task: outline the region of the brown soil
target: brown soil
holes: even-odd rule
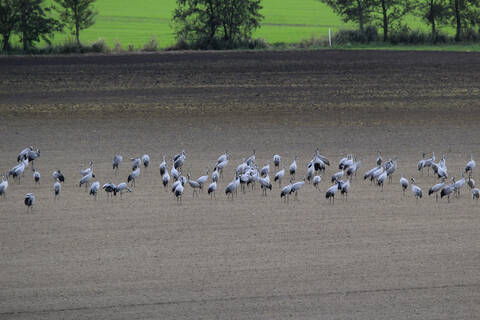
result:
[[[77,318],[166,319],[282,319],[477,319],[480,312],[480,206],[473,202],[466,186],[459,199],[436,201],[425,193],[437,180],[415,170],[422,152],[446,155],[450,175],[458,178],[471,153],[480,160],[480,54],[471,53],[328,51],[300,51],[292,52],[199,52],[106,56],[0,57],[0,171],[13,167],[17,153],[31,143],[42,149],[36,168],[42,173],[41,186],[34,186],[29,167],[21,184],[11,181],[6,198],[0,200],[0,318],[31,319]],[[277,184],[265,199],[258,188],[227,201],[224,186],[232,179],[234,168],[256,148],[259,167],[278,152],[288,167],[296,153],[300,177],[316,146],[332,160],[318,191],[308,184],[299,192],[299,200],[282,203]],[[187,186],[182,204],[178,204],[170,192],[162,190],[158,167],[163,155],[169,157],[183,149],[188,153],[184,172],[198,178],[227,149],[232,156],[214,201],[204,193],[192,200],[192,190]],[[348,202],[338,198],[333,207],[324,197],[340,158],[351,152],[363,159],[361,173],[373,167],[377,149],[387,158],[399,156],[399,169],[382,193],[359,176],[353,182]],[[124,182],[129,172],[129,158],[147,153],[152,157],[152,167],[143,171],[133,192],[111,201],[101,192],[96,202],[78,187],[79,170],[93,160],[98,181]],[[401,174],[415,177],[425,196],[416,203],[410,192],[403,198],[398,181]],[[67,176],[59,199],[54,203],[52,171],[59,167]],[[26,192],[34,192],[37,198],[33,213],[27,213],[22,200]],[[111,158],[118,152],[126,158],[117,177],[111,170]]]

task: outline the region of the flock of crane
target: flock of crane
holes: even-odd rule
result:
[[[199,191],[207,187],[207,192],[211,198],[215,197],[219,180],[223,178],[223,172],[230,160],[227,152],[219,156],[213,167],[211,176],[207,167],[206,174],[196,179],[192,179],[188,173],[186,177],[181,173],[186,159],[185,151],[183,151],[172,158],[170,170],[164,156],[159,168],[162,183],[166,191],[170,189],[178,201],[182,201],[187,183],[193,191],[193,197],[199,196]],[[302,178],[295,182],[295,177],[298,172],[296,155],[286,171],[284,164],[280,170],[281,160],[280,154],[274,155],[272,160],[275,171],[273,182],[278,183],[280,190],[280,197],[287,201],[292,194],[297,198],[298,193],[307,182],[318,188],[326,169],[331,162],[316,149],[311,160],[306,167],[306,173]],[[426,158],[424,153],[418,164],[418,170],[422,172],[426,169],[428,176],[431,172],[442,181],[432,186],[428,191],[428,195],[435,194],[436,201],[440,192],[440,198],[447,197],[449,203],[451,195],[458,197],[465,184],[471,188],[472,198],[478,200],[480,196],[480,192],[472,178],[472,173],[476,164],[471,155],[462,173],[462,178],[456,180],[452,176],[451,183],[447,183],[448,173],[445,156],[437,162],[433,152],[431,158]],[[270,160],[260,170],[255,161],[255,149],[252,155],[240,163],[234,171],[234,179],[225,186],[225,193],[228,198],[233,198],[239,191],[246,192],[248,188],[254,189],[258,182],[264,196],[273,189],[270,177]],[[93,160],[85,170],[80,170],[79,187],[84,186],[87,192],[96,199],[98,191],[104,190],[110,198],[120,194],[120,198],[124,192],[131,192],[135,186],[136,180],[140,175],[141,166],[146,168],[150,166],[150,156],[146,154],[139,158],[130,158],[132,169],[126,181],[116,185],[110,182],[106,183],[101,187],[99,181],[93,181],[95,177]],[[352,177],[356,176],[363,162],[352,155],[348,155],[339,161],[339,171],[332,175],[330,180],[332,184],[326,192],[325,196],[333,205],[338,192],[347,200],[348,194],[350,190]],[[17,157],[17,164],[2,176],[2,181],[0,185],[0,196],[6,197],[10,177],[19,181],[24,176],[26,168],[31,164],[35,183],[39,183],[41,175],[34,167],[34,161],[40,157],[40,150],[31,146],[22,150]],[[397,158],[384,161],[379,151],[375,166],[363,174],[364,181],[368,179],[382,190],[386,181],[392,182],[392,178],[397,169]],[[52,174],[54,181],[52,189],[55,201],[60,194],[65,177],[60,170],[55,170]],[[418,200],[423,197],[423,192],[412,177],[410,181],[412,195]],[[35,197],[33,193],[27,193],[24,198],[24,203],[27,207],[27,211],[32,210],[35,202]],[[112,162],[113,169],[116,175],[124,158],[120,155],[115,155]],[[400,184],[404,196],[409,186],[409,180],[401,175]],[[286,179],[290,182],[282,188],[282,182]]]

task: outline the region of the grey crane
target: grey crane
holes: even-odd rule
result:
[[[279,168],[281,159],[280,155],[276,154],[273,157],[274,168],[275,167],[277,169]]]
[[[265,176],[269,175],[270,171],[270,161],[268,160],[266,165],[261,169],[260,174],[261,177],[265,177]]]
[[[274,182],[277,182],[278,180],[279,186],[281,186],[281,182],[285,174],[285,169],[283,166],[282,170],[279,171],[275,174],[274,178]]]
[[[140,174],[140,167],[138,167],[130,173],[127,179],[127,182],[131,183],[134,187],[136,184],[136,179]]]
[[[6,192],[8,188],[8,176],[4,175],[2,177],[2,182],[0,184],[0,196],[4,195],[3,196],[5,199],[6,195]]]
[[[235,179],[229,183],[226,187],[225,192],[227,196],[227,198],[231,195],[233,201],[233,193],[236,192],[237,189],[240,182],[239,181],[239,177],[240,176],[236,175]]]
[[[88,183],[92,180],[90,179],[95,178],[95,174],[92,172],[89,173],[81,178],[79,183],[79,187],[81,187],[84,183],[85,185],[85,191],[87,191]]]
[[[102,189],[106,191],[105,192],[113,198],[113,194],[116,188],[116,185],[112,183],[107,183],[103,185]]]
[[[429,197],[431,194],[435,194],[436,200],[437,202],[438,200],[438,191],[440,191],[445,185],[446,183],[444,178],[443,181],[440,183],[436,184],[429,189],[428,193]]]
[[[408,188],[408,180],[402,175],[400,179],[400,184],[402,188],[403,195],[405,196],[406,189]]]
[[[93,172],[93,161],[90,161],[89,165],[90,166],[85,169],[81,170],[80,169],[80,174],[83,176],[85,176],[92,172]]]
[[[422,159],[418,162],[417,167],[418,171],[422,171],[421,172],[423,176],[423,169],[425,165],[425,153],[422,153]]]
[[[304,186],[305,182],[305,176],[303,180],[304,181],[300,181],[292,184],[291,191],[290,189],[290,194],[295,193],[295,199],[298,199],[298,191]]]
[[[472,188],[472,198],[476,200],[477,202],[477,204],[480,196],[480,190],[478,188],[474,188],[473,190]]]
[[[168,170],[167,164],[166,163],[165,156],[163,156],[163,160],[160,165],[159,167],[160,173],[160,174],[163,178],[164,175]]]
[[[455,189],[455,185],[454,178],[452,178],[452,184],[451,184],[444,186],[441,190],[441,198],[444,198],[442,197],[447,196],[447,201],[450,202],[450,194],[452,194],[453,193]]]
[[[422,189],[419,187],[415,185],[415,181],[413,177],[411,178],[412,192],[417,201],[420,198],[422,198]]]
[[[170,177],[167,169],[165,172],[165,173],[162,178],[162,182],[165,189],[167,192],[167,187],[170,181]]]
[[[333,205],[334,203],[335,195],[339,188],[340,183],[338,182],[337,182],[329,188],[326,193],[326,199],[328,199]]]
[[[471,172],[469,173],[473,172],[474,167],[475,169],[476,164],[474,160],[473,161],[473,157],[471,153],[470,156],[470,160],[467,164],[465,168],[465,172]]]
[[[176,188],[174,192],[175,197],[177,198],[177,202],[180,201],[182,201],[182,197],[184,189],[183,185],[180,183]]]
[[[58,169],[52,173],[52,176],[56,182],[57,178],[61,183],[65,182],[65,178],[62,172]]]
[[[28,158],[28,155],[29,151],[34,151],[33,146],[30,146],[24,149],[18,154],[17,158],[17,162],[23,161],[24,160]]]
[[[127,183],[123,182],[119,184],[114,188],[113,194],[116,196],[119,192],[120,196],[121,200],[122,198],[123,192],[132,192],[132,190],[128,187]]]
[[[295,178],[295,174],[297,169],[297,165],[296,162],[297,156],[295,155],[294,159],[289,168],[289,170],[291,177]]]
[[[203,176],[199,177],[196,181],[199,185],[201,190],[202,188],[203,190],[203,185],[208,181],[209,175],[209,168],[206,169],[206,174]]]
[[[217,164],[215,167],[216,171],[217,169],[221,178],[222,177],[223,180],[223,170],[227,165],[229,161],[228,159],[224,161],[221,161],[223,162]]]
[[[140,167],[141,161],[141,159],[139,158],[130,158],[130,159],[132,162],[132,171],[135,170]]]
[[[123,160],[123,159],[122,155],[118,154],[116,155],[115,155],[112,161],[112,166],[114,171],[115,169],[115,174],[117,174],[119,169],[119,166]]]
[[[284,201],[288,201],[289,200],[289,196],[291,192],[292,188],[292,182],[290,179],[290,183],[283,188],[282,189],[280,195],[281,199],[282,197],[286,200]]]
[[[40,179],[41,175],[40,174],[36,169],[33,173],[33,177],[35,184],[40,183]]]
[[[24,204],[25,204],[27,208],[27,212],[28,212],[29,208],[32,213],[33,211],[33,206],[35,202],[35,197],[33,193],[27,193],[24,198]]]
[[[184,162],[186,158],[184,150],[183,149],[181,153],[174,156],[173,161],[173,166],[175,169],[179,169],[183,167],[184,163]]]
[[[313,185],[318,191],[319,189],[319,184],[321,181],[321,176],[317,175],[313,177]]]
[[[147,168],[149,166],[150,162],[150,158],[148,154],[144,154],[142,157],[142,162],[144,166],[144,168]]]
[[[347,181],[343,183],[340,183],[339,185],[341,193],[341,194],[345,196],[345,200],[348,201],[348,195],[350,188],[350,179],[347,179]]]
[[[194,198],[196,193],[198,198],[198,190],[201,189],[202,186],[201,185],[198,181],[192,180],[191,181],[190,176],[191,175],[187,174],[187,180],[190,186],[193,190],[193,196]],[[208,175],[207,178],[208,180]]]
[[[212,194],[214,198],[215,196],[215,195],[217,187],[217,183],[218,182],[214,181],[209,185],[207,193],[212,197]]]
[[[90,189],[89,195],[95,196],[94,197],[95,201],[97,198],[97,194],[100,187],[100,183],[97,181],[96,181],[92,183]]]
[[[54,184],[53,186],[54,194],[54,200],[58,200],[57,199],[60,193],[61,189],[61,185],[59,181],[58,182],[58,178],[57,180]]]

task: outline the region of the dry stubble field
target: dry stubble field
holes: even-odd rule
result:
[[[300,51],[296,52],[204,52],[108,56],[0,57],[0,171],[11,169],[20,150],[31,143],[41,148],[41,157],[36,165],[42,175],[41,186],[34,186],[29,169],[20,185],[11,180],[6,199],[0,199],[0,319],[76,319],[80,318],[163,319],[282,319],[477,319],[480,315],[480,207],[473,202],[467,189],[449,204],[426,196],[416,203],[410,193],[403,199],[398,182],[400,173],[414,177],[425,192],[436,180],[418,173],[415,166],[422,152],[446,154],[449,173],[458,177],[471,152],[480,160],[480,90],[480,54],[466,53]],[[259,167],[278,152],[288,165],[297,153],[300,176],[315,147],[332,160],[318,191],[308,184],[301,190],[298,201],[281,202],[277,185],[265,199],[257,189],[227,201],[223,191],[237,164],[256,148]],[[188,156],[183,172],[198,177],[227,149],[232,156],[214,201],[204,193],[194,200],[188,186],[181,205],[161,187],[158,166],[163,155],[170,156],[184,148]],[[351,151],[363,158],[362,173],[372,167],[378,149],[387,157],[399,156],[399,167],[392,184],[387,184],[383,193],[358,176],[353,182],[350,198],[330,206],[324,195],[339,159]],[[117,177],[111,171],[111,159],[118,152],[126,158],[150,153],[152,166],[142,172],[134,192],[110,202],[102,192],[96,202],[78,187],[79,170],[94,159],[96,176],[101,183],[126,181],[130,164],[125,160]],[[59,201],[53,201],[51,172],[58,167],[67,175]],[[33,213],[27,213],[22,201],[25,192],[34,192],[37,198]]]

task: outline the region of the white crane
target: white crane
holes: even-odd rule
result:
[[[2,182],[0,184],[0,196],[4,195],[3,196],[5,199],[6,195],[6,192],[8,188],[8,176],[3,175],[2,178]]]
[[[289,196],[291,192],[292,188],[292,181],[290,181],[290,183],[283,188],[282,188],[280,196],[282,199],[282,197],[287,201],[289,200]]]
[[[318,186],[321,181],[321,176],[317,175],[313,177],[313,185],[318,191],[319,187],[320,186]]]
[[[112,183],[105,183],[102,188],[107,193],[107,197],[109,194],[113,199],[113,193],[114,193],[116,189],[116,185]],[[96,196],[95,197],[96,199]]]
[[[297,156],[295,155],[294,159],[289,168],[289,170],[291,177],[295,178],[295,174],[297,169],[297,165],[296,162]]]
[[[270,171],[270,161],[268,160],[266,165],[261,169],[260,175],[261,177],[265,177],[265,176],[269,175]]]
[[[116,197],[117,193],[119,193],[122,200],[122,196],[124,191],[128,192],[132,192],[133,191],[129,188],[128,187],[127,183],[123,182],[119,184],[115,187],[113,193]]]
[[[27,213],[29,209],[33,212],[33,206],[35,202],[35,197],[33,193],[28,193],[25,195],[24,202],[24,203],[27,207]]]
[[[127,179],[127,182],[131,183],[134,187],[136,184],[136,179],[140,174],[140,167],[138,167],[130,173]]]
[[[438,191],[439,191],[444,187],[446,183],[445,184],[445,179],[440,183],[436,184],[429,189],[428,193],[429,197],[431,194],[435,194],[436,200],[437,202],[438,200]]]
[[[149,166],[150,162],[150,158],[148,154],[144,154],[142,157],[142,162],[145,168],[147,168]]]
[[[400,184],[402,188],[403,195],[405,196],[406,189],[408,188],[408,180],[402,175],[400,179]]]
[[[140,167],[141,161],[141,159],[139,158],[133,158],[129,159],[132,161],[132,171],[135,170]]]
[[[199,177],[196,181],[199,185],[201,190],[202,188],[203,190],[203,185],[208,181],[209,175],[209,168],[206,169],[206,174],[203,176]]]
[[[326,199],[328,199],[333,205],[334,203],[335,195],[336,193],[339,189],[339,182],[337,182],[328,189],[326,193]]]
[[[40,179],[41,175],[40,174],[36,169],[33,173],[33,177],[35,184],[40,183]]]
[[[170,181],[170,176],[168,172],[168,170],[166,170],[165,173],[162,178],[162,182],[165,189],[167,192],[167,187]]]
[[[215,193],[217,188],[217,183],[218,182],[214,181],[209,185],[207,193],[210,194],[211,198],[213,193],[213,197],[215,197]]]
[[[274,178],[274,182],[277,182],[278,180],[279,186],[281,186],[281,182],[284,177],[285,173],[285,169],[283,166],[282,170],[278,171],[275,175]]]
[[[480,190],[478,188],[474,188],[472,191],[472,198],[476,200],[478,204],[478,200],[480,196]]]
[[[123,161],[123,157],[119,154],[118,154],[116,155],[115,155],[112,161],[112,166],[114,171],[115,169],[115,174],[119,173],[118,172],[120,163]]]
[[[97,199],[97,194],[100,187],[100,183],[97,181],[96,181],[92,183],[90,189],[89,195],[93,195],[95,200]]]
[[[422,153],[422,159],[419,161],[417,165],[418,171],[421,171],[423,176],[423,169],[425,165],[425,153]]]
[[[84,183],[85,185],[85,191],[87,191],[88,183],[92,180],[90,179],[95,178],[95,174],[92,172],[89,173],[81,178],[79,183],[79,187],[81,187]]]
[[[415,185],[415,181],[413,177],[411,179],[411,183],[412,189],[411,189],[413,194],[417,201],[420,198],[422,198],[422,189],[419,187]]]
[[[58,178],[57,180],[54,184],[53,186],[54,194],[54,200],[58,200],[57,199],[60,193],[61,189],[61,185],[59,181],[58,182]]]
[[[58,169],[52,173],[52,176],[56,182],[57,178],[61,183],[65,182],[65,178],[62,172]]]
[[[197,181],[191,180],[189,174],[187,174],[187,180],[190,186],[193,190],[193,197],[194,197],[196,193],[198,198],[198,190],[202,187],[200,183]],[[207,178],[208,180],[208,175]]]
[[[275,167],[277,169],[279,168],[281,159],[280,155],[276,154],[273,157],[274,168]]]
[[[476,164],[474,160],[473,161],[473,157],[471,153],[470,156],[470,160],[467,164],[465,168],[465,172],[471,172],[469,173],[473,172],[474,167],[475,169]]]
[[[163,156],[163,160],[160,165],[159,168],[161,177],[162,176],[163,178],[163,176],[168,170],[167,165],[165,160],[165,156]]]

